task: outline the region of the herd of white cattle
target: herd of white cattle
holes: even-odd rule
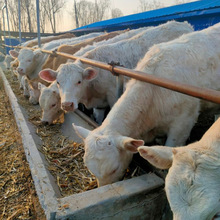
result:
[[[80,60],[68,60],[62,57],[51,56],[36,49],[25,48],[18,51],[12,49],[5,59],[6,68],[10,68],[17,77],[25,95],[32,104],[39,104],[42,109],[42,123],[51,124],[59,117],[62,112],[71,112],[78,108],[78,104],[82,102],[88,109],[92,108],[96,114],[100,126],[92,131],[73,124],[76,133],[83,139],[85,146],[84,162],[90,171],[96,176],[99,186],[116,182],[122,178],[132,159],[134,153],[139,152],[141,156],[160,169],[169,169],[165,184],[165,189],[175,220],[205,220],[218,219],[217,213],[220,212],[220,119],[207,131],[200,141],[184,146],[192,128],[195,124],[201,111],[218,107],[217,105],[153,85],[132,79],[126,79],[124,93],[117,101],[116,78],[108,71],[82,63]],[[112,61],[118,62],[125,67],[192,85],[216,90],[220,90],[220,23],[200,31],[195,31],[189,23],[172,21],[155,27],[148,27],[131,30],[117,31],[109,33],[93,33],[78,37],[71,35],[58,37],[42,38],[43,50],[55,50],[81,57],[108,63]],[[155,139],[166,136],[165,146],[154,146],[148,147],[144,145]],[[108,107],[112,108],[102,123],[103,110]],[[36,47],[36,39],[23,44],[27,47]]]

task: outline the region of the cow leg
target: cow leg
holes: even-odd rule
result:
[[[96,122],[100,125],[101,125],[103,120],[104,120],[105,110],[106,109],[101,109],[93,108],[93,114]]]
[[[185,145],[185,143],[189,136],[191,131],[197,120],[199,115],[199,105],[194,105],[194,109],[192,108],[189,109],[188,114],[187,112],[183,112],[183,114],[176,118],[171,125],[168,133],[167,138],[165,145],[168,146],[172,147]]]

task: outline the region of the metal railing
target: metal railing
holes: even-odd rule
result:
[[[106,64],[106,63],[76,56],[65,53],[53,51],[44,50],[39,48],[43,53],[45,53],[56,56],[61,56],[66,58],[75,60],[78,59],[83,63],[107,70],[111,72],[115,75],[122,75],[142,81],[148,83],[152,84],[171,90],[191,96],[205,100],[215,103],[220,104],[220,92],[215,90],[204,88],[199,87],[179,82],[164,78],[145,73],[140,71],[132,70],[122,67],[115,65]],[[21,49],[28,47],[17,46],[14,46],[4,45],[4,46]],[[30,48],[28,49],[36,50],[36,48]]]

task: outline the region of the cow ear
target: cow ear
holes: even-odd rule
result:
[[[19,54],[20,53],[14,50],[10,50],[9,53],[11,56],[11,57],[16,58],[18,57]]]
[[[142,140],[138,140],[128,137],[124,137],[123,140],[122,144],[123,148],[133,153],[137,153],[139,151],[137,150],[138,148],[139,147],[144,145],[144,141]]]
[[[47,87],[43,84],[39,82],[38,83],[38,89],[41,91],[45,88]]]
[[[144,146],[142,146],[138,148],[138,150],[141,156],[154,166],[161,169],[167,169],[171,167],[172,166],[173,158],[173,151],[172,153],[173,148],[169,147],[161,146],[154,146],[150,147]]]
[[[39,77],[45,81],[50,82],[52,82],[56,80],[58,72],[55,71],[51,69],[45,69],[39,72]]]
[[[77,126],[73,123],[72,125],[76,133],[80,138],[85,139],[89,134],[90,132],[91,131],[80,126]]]
[[[95,79],[97,76],[97,71],[93,68],[89,67],[85,69],[83,73],[84,79],[89,80],[89,81]]]

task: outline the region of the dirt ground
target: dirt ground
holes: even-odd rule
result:
[[[46,219],[43,210],[42,210],[38,200],[29,168],[24,152],[22,145],[22,140],[20,135],[10,106],[9,101],[4,91],[3,84],[0,77],[0,106],[1,104],[0,113],[0,153],[1,157],[0,164],[0,220],[5,220],[3,219],[12,220],[23,219],[27,220],[29,219],[38,220],[36,219],[42,220]]]

